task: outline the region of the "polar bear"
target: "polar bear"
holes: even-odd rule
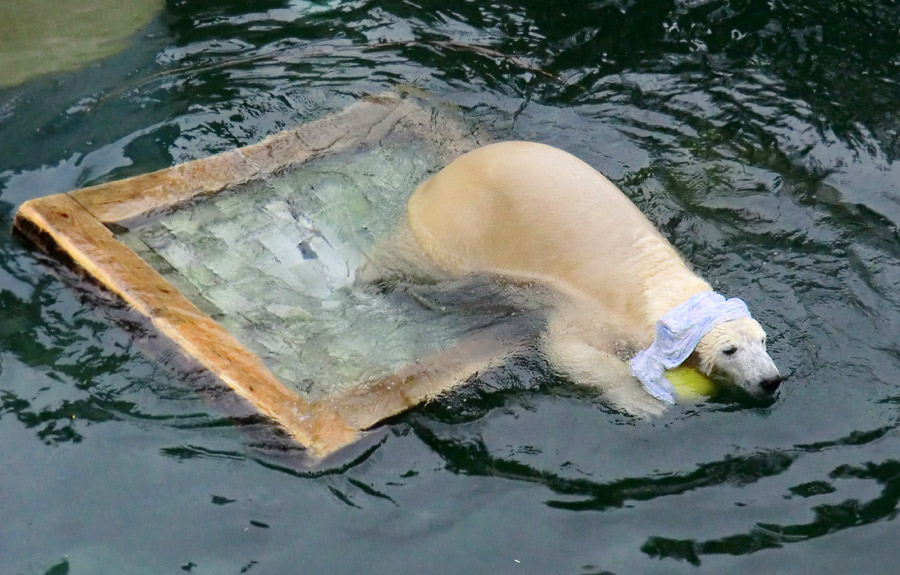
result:
[[[413,265],[450,278],[472,274],[491,274],[511,281],[537,284],[553,294],[542,339],[542,349],[550,365],[576,382],[597,387],[610,404],[635,415],[658,414],[666,404],[650,395],[631,371],[627,356],[653,345],[658,323],[667,313],[698,294],[711,293],[710,285],[692,272],[679,255],[631,201],[603,175],[567,152],[539,143],[512,141],[489,145],[463,155],[421,185],[408,198],[405,220],[389,240],[382,243],[357,276],[367,282]],[[684,362],[708,375],[718,375],[757,397],[770,396],[783,380],[766,350],[765,331],[750,315],[718,323],[703,335]],[[398,256],[390,263],[387,253]]]

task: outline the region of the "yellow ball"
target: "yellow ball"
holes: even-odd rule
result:
[[[679,366],[670,370],[666,371],[665,376],[674,387],[680,397],[686,399],[693,399],[711,396],[714,392],[716,388],[715,384],[710,378],[693,368],[684,366]]]

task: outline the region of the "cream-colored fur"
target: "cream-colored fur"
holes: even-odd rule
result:
[[[644,348],[652,342],[656,321],[667,311],[697,293],[712,289],[705,281],[695,275],[649,221],[617,187],[590,166],[562,150],[536,143],[506,142],[481,148],[462,156],[417,188],[408,201],[406,218],[393,237],[376,248],[371,261],[359,272],[363,281],[392,274],[410,266],[440,275],[492,274],[512,280],[538,283],[555,292],[542,345],[550,364],[576,381],[600,388],[609,401],[627,411],[640,414],[659,413],[665,406],[650,396],[631,375],[626,361],[628,352]],[[718,371],[726,349],[736,345],[741,353],[731,353],[725,374],[752,393],[763,379],[779,376],[765,351],[763,330],[753,319],[723,323],[704,337],[690,361],[707,373]],[[385,257],[389,252],[403,257]]]

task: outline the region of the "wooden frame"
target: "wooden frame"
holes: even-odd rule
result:
[[[20,207],[15,219],[15,228],[45,251],[60,253],[147,318],[160,331],[268,417],[275,421],[319,459],[356,440],[362,431],[391,416],[443,392],[497,360],[505,358],[525,337],[524,329],[508,324],[490,328],[456,346],[408,367],[380,381],[364,382],[349,392],[317,402],[306,400],[285,386],[263,365],[263,361],[179,292],[137,254],[113,236],[110,226],[128,226],[200,195],[215,193],[228,187],[258,179],[319,156],[341,152],[376,143],[403,120],[416,127],[432,114],[409,98],[390,95],[363,99],[340,113],[273,135],[260,143],[136,177],[28,201]],[[454,156],[475,145],[459,131],[459,149],[450,150]]]

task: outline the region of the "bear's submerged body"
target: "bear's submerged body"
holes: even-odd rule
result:
[[[459,158],[417,188],[408,200],[406,218],[392,239],[379,247],[379,253],[363,272],[370,278],[399,271],[403,264],[383,264],[385,253],[403,254],[398,260],[417,262],[449,277],[488,273],[512,281],[537,283],[554,293],[541,346],[550,364],[577,382],[597,386],[612,404],[636,414],[659,413],[665,406],[646,393],[630,372],[625,359],[628,352],[648,347],[653,340],[655,325],[661,316],[698,293],[711,291],[709,284],[695,274],[643,214],[614,184],[587,164],[568,153],[546,145],[524,142],[504,142],[483,147]],[[755,378],[777,377],[777,371],[765,351],[763,330],[753,319],[725,323],[710,332],[717,346],[744,346],[746,356],[760,356],[755,344],[762,338],[762,352],[770,367],[755,359]],[[696,357],[691,360],[708,373],[717,366],[710,358]],[[753,393],[752,383],[736,382]],[[696,349],[703,352],[704,341]]]

